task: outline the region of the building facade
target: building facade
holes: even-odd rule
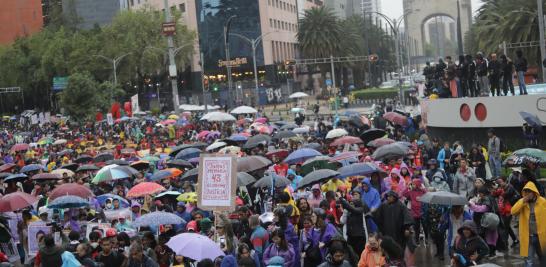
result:
[[[111,23],[116,14],[127,7],[127,0],[62,0],[62,5],[63,15],[70,16],[75,18],[78,29],[90,29],[96,26],[103,26]]]
[[[19,37],[27,36],[40,31],[43,25],[43,21],[42,4],[41,0],[2,0],[0,3],[0,44],[9,44]]]
[[[345,19],[346,17],[351,15],[348,7],[352,7],[352,1],[354,0],[325,0],[324,3],[325,6],[331,9],[338,19]]]

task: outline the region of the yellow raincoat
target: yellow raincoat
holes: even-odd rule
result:
[[[530,208],[528,203],[524,202],[523,198],[517,201],[514,205],[511,210],[511,215],[519,215],[519,227],[520,249],[520,256],[524,257],[528,257],[529,233],[529,226]],[[537,226],[537,233],[541,249],[542,248],[546,248],[546,198],[541,197],[534,183],[528,181],[523,190],[528,189],[536,193],[537,197],[535,205],[535,215]]]

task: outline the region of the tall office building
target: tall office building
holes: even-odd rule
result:
[[[330,8],[339,19],[345,19],[349,13],[348,10],[350,6],[352,7],[353,6],[348,3],[354,1],[352,0],[324,0],[324,5],[328,8]]]
[[[62,7],[63,15],[72,17],[76,20],[77,28],[82,29],[90,29],[96,26],[102,26],[110,24],[117,13],[127,8],[127,0],[62,0]]]
[[[41,30],[43,23],[42,3],[41,0],[2,0],[0,3],[0,44],[8,44],[14,41],[16,38],[30,35]]]

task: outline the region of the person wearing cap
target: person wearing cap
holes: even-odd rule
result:
[[[525,184],[523,184],[522,179],[522,168],[520,167],[512,167],[511,169],[512,171],[508,177],[507,182],[508,183],[512,185],[517,192],[521,192],[522,191]]]
[[[517,201],[513,206],[510,213],[514,216],[518,216],[519,220],[520,255],[520,256],[525,257],[525,267],[538,266],[546,266],[546,260],[544,255],[544,251],[546,247],[546,199],[540,196],[539,192],[534,183],[530,182],[527,182],[522,191],[522,198]],[[536,253],[538,257],[539,265],[534,265],[534,254]]]
[[[311,189],[312,193],[308,196],[307,200],[309,204],[310,208],[314,209],[315,208],[319,208],[320,203],[324,198],[322,194],[321,189],[319,184],[314,184]]]
[[[184,202],[181,201],[177,203],[175,214],[186,221],[187,222],[191,221],[191,215],[190,213],[186,211],[186,207]]]
[[[141,215],[141,205],[136,201],[132,201],[131,205],[131,209],[132,221],[133,221],[140,217]]]

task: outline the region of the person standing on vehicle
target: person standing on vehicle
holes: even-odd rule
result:
[[[488,63],[481,52],[479,52],[476,57],[476,70],[478,78],[479,86],[479,92],[480,96],[489,96],[490,90],[489,85],[490,87],[488,76],[487,77],[488,71]]]
[[[513,82],[512,80],[513,76],[514,65],[512,61],[505,56],[507,55],[501,55],[501,67],[503,80],[503,84],[502,85],[503,93],[506,97],[508,94],[508,88],[510,88],[510,91],[513,97],[515,94]]]
[[[470,97],[478,97],[479,95],[479,91],[476,87],[476,81],[477,83],[476,76],[476,64],[473,59],[471,55],[466,55],[465,58],[465,62],[467,65],[467,84],[468,92]]]
[[[495,53],[491,54],[491,60],[488,65],[489,78],[490,82],[490,88],[492,96],[495,96],[495,90],[497,95],[497,96],[501,96],[500,84],[501,70],[501,65],[497,59],[497,55]]]
[[[523,51],[519,50],[515,52],[517,57],[514,64],[517,75],[519,88],[520,92],[520,95],[526,95],[528,94],[526,89],[525,78],[525,74],[527,70],[527,67],[528,63],[525,57],[523,57]]]

